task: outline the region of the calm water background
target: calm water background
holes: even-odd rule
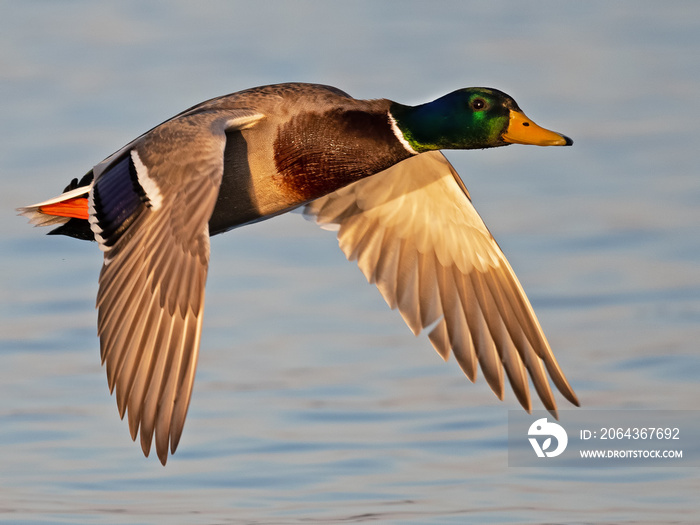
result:
[[[561,363],[586,409],[695,409],[700,395],[700,180],[697,160],[700,132],[700,3],[696,2],[302,2],[0,2],[0,256],[2,267],[0,346],[0,521],[16,523],[346,523],[371,521],[405,523],[696,523],[699,518],[700,477],[697,468],[520,469],[507,466],[507,413],[518,406],[511,392],[499,403],[482,380],[470,385],[453,360],[444,365],[424,337],[414,338],[354,265],[346,262],[333,236],[293,214],[214,238],[200,363],[188,420],[178,452],[163,469],[155,457],[145,459],[120,420],[100,366],[93,305],[101,257],[94,244],[45,236],[14,215],[14,207],[45,199],[141,132],[200,100],[257,85],[291,80],[333,84],[360,98],[385,97],[416,104],[466,85],[488,85],[510,92],[534,121],[574,137],[574,148],[520,147],[448,154],[472,192],[475,203],[509,257],[531,299]]]

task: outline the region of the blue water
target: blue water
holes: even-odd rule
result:
[[[527,469],[507,467],[507,414],[518,406],[511,392],[499,403],[482,380],[470,385],[453,360],[444,365],[424,337],[414,338],[353,264],[346,262],[333,237],[294,213],[213,239],[204,336],[192,402],[179,450],[163,469],[155,457],[145,459],[118,415],[100,366],[93,305],[101,257],[94,244],[43,235],[14,214],[14,208],[53,196],[69,181],[143,131],[200,100],[256,85],[286,81],[330,83],[360,98],[386,97],[406,103],[423,102],[462,86],[487,85],[508,91],[535,122],[573,137],[573,148],[516,147],[448,154],[469,187],[475,203],[513,265],[531,299],[560,362],[586,409],[695,409],[700,395],[700,181],[696,160],[700,130],[700,5],[696,2],[399,2],[375,0],[348,2],[1,2],[0,12],[0,224],[0,522],[17,523],[559,523],[696,523],[700,512],[700,477],[696,468]]]

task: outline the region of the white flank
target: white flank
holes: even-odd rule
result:
[[[407,140],[405,138],[402,131],[401,131],[396,122],[396,121],[390,111],[388,111],[388,115],[392,130],[395,135],[399,141],[409,153],[416,155],[419,153],[414,150]]]
[[[159,209],[162,204],[163,198],[158,185],[154,179],[149,176],[148,170],[141,160],[135,148],[131,152],[131,157],[135,167],[137,174],[138,181],[150,203],[150,206],[154,211]]]

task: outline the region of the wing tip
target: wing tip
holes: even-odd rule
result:
[[[574,392],[574,391],[570,389],[570,390],[566,391],[562,391],[562,395],[570,402],[575,406],[577,407],[581,407],[581,404],[578,398]]]

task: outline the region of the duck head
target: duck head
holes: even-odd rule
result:
[[[418,153],[431,150],[444,149],[479,149],[509,145],[513,143],[546,146],[567,146],[574,143],[571,139],[561,134],[540,127],[525,115],[512,97],[496,89],[484,88],[465,88],[453,92],[431,102],[417,106],[405,106],[394,102],[389,110],[397,126],[410,146]]]

